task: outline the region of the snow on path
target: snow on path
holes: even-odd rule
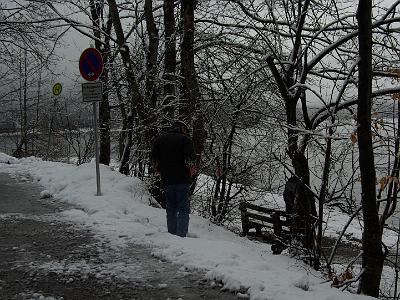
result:
[[[95,167],[93,163],[76,166],[60,163],[44,161],[34,157],[17,160],[0,152],[0,172],[29,176],[45,188],[41,195],[52,195],[54,199],[73,204],[80,209],[71,209],[63,213],[66,218],[75,222],[91,226],[98,234],[103,236],[115,246],[122,247],[134,243],[150,247],[154,255],[184,266],[189,269],[205,271],[208,279],[221,280],[226,290],[246,292],[251,299],[290,300],[297,299],[322,300],[374,299],[369,297],[357,295],[331,288],[329,283],[325,283],[321,275],[302,263],[284,255],[272,255],[269,245],[249,241],[211,223],[205,219],[191,215],[189,232],[192,237],[182,238],[168,234],[166,229],[165,210],[149,207],[151,196],[142,182],[138,178],[124,176],[108,167],[101,165],[102,196],[96,196]]]

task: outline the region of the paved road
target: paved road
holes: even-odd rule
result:
[[[214,289],[198,274],[190,274],[181,268],[152,257],[146,249],[133,245],[128,249],[111,249],[106,242],[99,239],[87,228],[82,228],[72,224],[60,221],[56,214],[67,207],[48,199],[44,200],[39,199],[40,188],[23,177],[16,178],[0,173],[0,299],[5,300],[20,299],[24,300],[31,299],[56,300],[77,299],[195,299],[237,299],[235,295],[225,292],[220,292],[218,285]]]

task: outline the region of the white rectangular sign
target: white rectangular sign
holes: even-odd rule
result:
[[[83,102],[88,102],[101,101],[102,99],[102,82],[92,82],[88,83],[82,83],[82,90]]]

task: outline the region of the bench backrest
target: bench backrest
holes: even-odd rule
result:
[[[258,233],[261,227],[267,227],[272,228],[276,236],[280,236],[284,233],[289,233],[291,220],[290,216],[284,211],[263,207],[246,202],[242,202],[239,207],[241,214],[242,225],[244,234],[248,233],[249,229],[255,228]]]

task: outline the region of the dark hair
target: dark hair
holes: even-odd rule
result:
[[[177,120],[173,122],[172,127],[172,128],[176,129],[179,128],[179,129],[183,127],[184,128],[187,130],[188,130],[188,126],[187,125],[184,121],[180,120]]]

